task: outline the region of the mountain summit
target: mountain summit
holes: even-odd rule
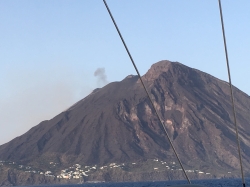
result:
[[[100,89],[97,89],[89,95],[52,119],[42,122],[22,135],[5,144],[0,146],[0,160],[11,161],[39,166],[41,166],[45,160],[66,165],[78,163],[83,164],[94,164],[101,165],[114,162],[119,163],[157,158],[164,160],[173,159],[173,154],[169,143],[137,76],[129,76],[120,82],[113,82]],[[177,62],[161,61],[152,65],[146,74],[142,77],[149,91],[162,120],[164,121],[169,134],[183,163],[187,166],[199,168],[224,168],[233,170],[239,168],[239,164],[236,143],[229,86],[227,82],[222,81],[208,74],[186,66]],[[235,102],[244,164],[246,168],[250,166],[250,128],[249,123],[250,99],[248,95],[234,87]]]

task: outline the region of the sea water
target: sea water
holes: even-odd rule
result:
[[[48,187],[166,187],[170,186],[175,185],[187,184],[187,181],[153,181],[149,182],[128,182],[110,183],[106,182],[94,183],[74,184],[66,185],[51,185]],[[195,180],[191,181],[193,185],[194,184],[197,184],[202,185],[208,187],[242,187],[242,183],[241,179],[217,179],[215,180]],[[246,179],[246,187],[250,187],[250,179]],[[43,186],[38,186],[41,187]]]

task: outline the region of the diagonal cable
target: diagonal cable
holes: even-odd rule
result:
[[[221,3],[221,2],[222,1],[218,0],[219,4],[220,13],[221,23],[222,30],[223,36],[224,46],[226,59],[228,75],[230,88],[231,98],[232,105],[234,118],[234,122],[236,134],[237,143],[239,158],[241,170],[242,182],[243,187],[247,186],[245,184],[245,182],[243,169],[242,158],[240,144],[239,138],[238,127],[236,117],[236,113],[234,101],[233,89],[232,88],[231,78],[230,71],[229,62],[227,48],[225,33],[223,18]]]
[[[117,31],[127,52],[134,67],[137,73],[145,91],[150,101],[157,116],[157,117],[161,124],[163,128],[169,142],[180,165],[189,184],[191,184],[191,183],[188,177],[181,161],[178,155],[170,138],[168,134],[165,126],[160,118],[160,117],[156,109],[148,91],[142,79],[138,69],[131,55],[123,38],[116,23],[108,6],[105,0],[103,0],[103,1],[112,20],[114,25],[115,25]]]

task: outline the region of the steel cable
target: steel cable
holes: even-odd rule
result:
[[[231,98],[232,106],[233,110],[234,122],[236,135],[238,151],[240,164],[242,180],[242,183],[243,187],[247,186],[245,184],[245,182],[243,169],[242,158],[240,144],[239,138],[238,127],[236,117],[236,113],[234,99],[233,90],[231,80],[230,70],[228,54],[227,50],[227,46],[226,41],[225,32],[223,18],[221,2],[222,1],[218,0],[220,13],[221,24],[223,36],[224,46],[225,53],[227,66],[228,75],[230,88]]]
[[[108,6],[105,0],[103,0],[103,1],[112,20],[114,25],[115,25],[117,31],[127,52],[134,67],[137,73],[145,91],[152,105],[157,117],[161,124],[163,128],[169,142],[180,165],[189,184],[191,184],[190,180],[187,175],[182,163],[178,155],[170,138],[166,129],[165,124],[163,124],[162,120],[161,120],[159,115],[150,96],[148,91],[142,79],[138,69],[130,53],[124,40],[116,23]]]

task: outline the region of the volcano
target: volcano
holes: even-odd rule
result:
[[[77,163],[102,165],[115,162],[119,163],[158,158],[164,160],[173,159],[173,153],[162,127],[155,114],[151,104],[137,76],[130,75],[119,82],[112,82],[102,88],[97,89],[65,111],[59,114],[50,120],[43,121],[24,134],[0,146],[0,160],[13,161],[20,163],[41,166],[45,160],[59,163],[63,166]],[[172,62],[164,60],[153,64],[146,74],[142,77],[164,124],[183,163],[187,166],[193,167],[238,169],[239,165],[232,109],[230,98],[229,84],[201,71],[186,66],[178,62]],[[235,87],[233,87],[243,158],[245,168],[250,168],[250,114],[250,97]]]

